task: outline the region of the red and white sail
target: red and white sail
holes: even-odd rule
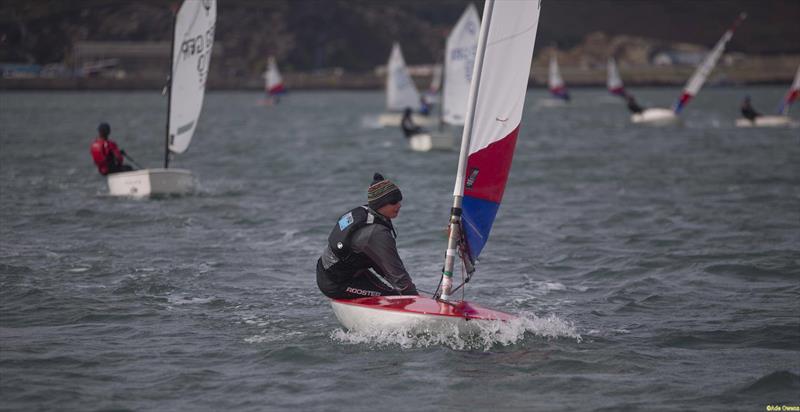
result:
[[[682,94],[673,107],[673,110],[677,115],[683,108],[699,91],[717,63],[727,44],[733,36],[735,30],[746,17],[746,13],[741,13],[737,18],[732,25],[724,34],[694,73],[685,87]]]
[[[268,59],[267,69],[264,75],[265,81],[265,92],[271,96],[282,94],[286,93],[286,90],[274,56],[270,56]]]
[[[626,93],[625,89],[614,58],[609,58],[607,65],[607,86],[608,90],[611,94],[624,97]]]
[[[470,258],[476,259],[487,241],[491,227],[503,196],[521,123],[540,11],[540,1],[498,1],[486,0],[483,25],[488,25],[488,31],[483,50],[478,50],[470,92],[467,119],[462,139],[462,156],[460,160],[454,195],[463,196],[462,215],[462,226],[467,240]],[[463,154],[466,145],[468,157],[463,165]]]
[[[797,100],[800,95],[800,65],[798,68],[792,84],[789,90],[784,97],[780,105],[779,110],[780,115],[788,115],[789,109],[793,102]]]
[[[561,75],[556,55],[552,55],[549,62],[548,83],[549,90],[552,96],[565,100],[569,100],[569,95],[564,81]]]

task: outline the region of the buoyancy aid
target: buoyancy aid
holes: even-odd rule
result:
[[[123,157],[117,146],[113,141],[104,139],[98,137],[91,145],[90,150],[93,159],[99,171],[102,175],[106,175],[111,172],[115,172],[123,163]]]
[[[356,252],[352,248],[352,239],[354,234],[360,229],[371,224],[381,224],[389,229],[394,237],[396,237],[396,233],[391,222],[386,219],[377,216],[365,206],[360,206],[349,211],[340,217],[331,232],[328,239],[328,246],[339,261],[327,269],[329,271],[340,274],[352,274],[360,270],[371,268],[374,264],[367,256]]]

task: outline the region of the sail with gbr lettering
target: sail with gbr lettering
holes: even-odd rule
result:
[[[173,42],[168,121],[168,149],[174,153],[182,153],[188,148],[195,130],[202,108],[206,84],[214,40],[214,33],[216,17],[216,0],[195,0],[183,2],[176,16]]]
[[[467,103],[478,41],[478,36],[480,28],[480,19],[474,5],[470,3],[454,27],[446,42],[445,71],[443,95],[443,122],[453,125],[464,125],[467,108]]]

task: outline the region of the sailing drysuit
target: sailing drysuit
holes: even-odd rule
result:
[[[125,170],[132,170],[128,167],[123,166],[123,156],[120,151],[115,142],[109,139],[104,139],[98,136],[91,145],[90,150],[91,154],[100,174],[105,175]]]
[[[390,220],[365,206],[361,206],[350,211],[340,217],[330,234],[328,243],[317,263],[317,284],[321,291],[330,298],[345,299],[371,296],[394,295],[417,295],[418,293],[398,254],[395,239],[396,234]]]

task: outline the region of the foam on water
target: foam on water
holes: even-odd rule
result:
[[[362,331],[347,331],[343,329],[336,329],[330,333],[330,339],[343,344],[366,345],[377,348],[397,346],[404,349],[421,348],[436,346],[444,346],[456,350],[479,350],[488,351],[499,346],[509,346],[521,343],[528,337],[541,337],[549,339],[568,338],[581,342],[582,338],[573,324],[554,315],[541,317],[525,312],[512,321],[481,322],[476,324],[479,328],[470,334],[459,330],[455,325],[444,329],[419,331],[413,328],[378,328]]]

